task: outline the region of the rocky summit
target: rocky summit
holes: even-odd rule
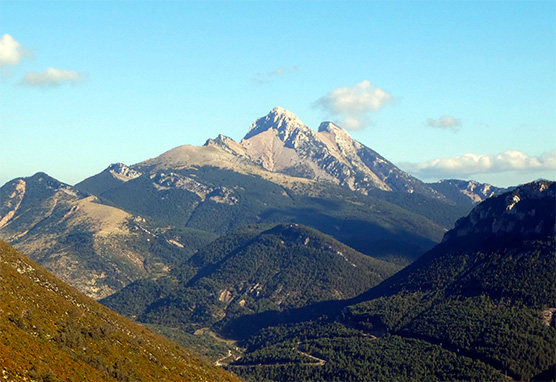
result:
[[[308,179],[329,181],[365,194],[372,190],[397,191],[411,193],[415,192],[434,197],[443,197],[439,193],[429,186],[401,170],[376,152],[352,138],[347,131],[331,122],[322,122],[316,132],[308,127],[294,114],[280,107],[274,107],[267,116],[259,118],[252,124],[244,138],[238,143],[227,137],[221,136],[207,142],[204,146],[215,146],[235,155],[252,161],[269,171]]]

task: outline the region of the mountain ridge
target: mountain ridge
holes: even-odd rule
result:
[[[482,183],[472,180],[444,179],[437,182],[427,184],[454,202],[471,205],[475,205],[490,197],[509,191],[515,187],[506,187],[508,188],[497,187],[487,183]]]
[[[267,170],[313,179],[324,179],[365,194],[373,189],[408,192],[418,192],[436,198],[443,198],[440,194],[419,180],[402,171],[377,153],[352,138],[345,130],[330,122],[322,122],[317,131],[310,129],[295,114],[277,106],[267,116],[259,118],[250,128],[245,137],[239,142],[247,156]],[[218,142],[222,145],[231,142],[227,140]]]

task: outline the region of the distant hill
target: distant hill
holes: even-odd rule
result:
[[[0,367],[3,379],[9,381],[151,381],[238,381],[236,377],[208,363],[166,339],[113,312],[60,281],[36,263],[22,255],[4,242],[0,241],[0,339]]]
[[[556,305],[556,265],[555,238],[556,184],[552,182],[535,182],[485,200],[446,234],[443,242],[409,266],[357,298],[340,303],[322,303],[302,310],[285,312],[282,316],[258,315],[238,318],[224,329],[243,337],[248,350],[246,355],[231,365],[230,369],[250,380],[297,380],[324,381],[336,378],[346,380],[385,379],[420,380],[497,380],[507,378],[526,380],[544,375],[554,368],[556,335],[555,319]],[[310,317],[308,321],[295,320],[296,314]],[[251,331],[257,327],[264,328],[258,332]],[[278,367],[267,366],[277,363]]]
[[[351,298],[377,284],[399,270],[399,266],[364,255],[315,230],[295,224],[282,224],[276,226],[263,228],[259,226],[247,227],[226,234],[198,252],[182,265],[173,269],[169,277],[136,281],[118,293],[101,300],[102,303],[119,312],[142,322],[182,328],[191,331],[205,326],[220,325],[234,317],[271,310],[280,310],[297,307],[324,300]]]
[[[113,293],[138,278],[166,274],[169,265],[189,257],[195,250],[214,239],[217,235],[192,229],[151,226],[145,219],[116,207],[102,204],[97,197],[88,195],[43,173],[38,173],[31,177],[15,179],[0,188],[0,237],[20,250],[30,254],[32,258],[64,280],[93,298],[101,298]]]

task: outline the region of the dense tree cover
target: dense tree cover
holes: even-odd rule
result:
[[[555,281],[556,261],[553,239],[526,241],[509,249],[506,245],[485,251],[467,252],[462,250],[446,251],[448,243],[426,255],[409,270],[405,270],[389,281],[388,295],[398,290],[395,294],[372,299],[350,307],[346,311],[349,322],[366,330],[378,330],[423,339],[465,352],[492,365],[516,378],[530,378],[548,368],[555,358],[556,329],[552,326],[546,326],[540,319],[541,310],[556,306],[556,285]]]
[[[377,190],[370,192],[370,195],[389,202],[412,212],[426,217],[432,221],[450,230],[458,218],[464,216],[470,212],[473,206],[470,199],[460,192],[462,197],[455,202],[448,201],[442,198],[432,199],[426,196],[418,194],[401,192],[392,192]]]
[[[475,217],[464,219],[459,227],[446,236],[446,240],[412,264],[374,288],[352,300],[353,304],[340,305],[330,311],[330,318],[277,326],[278,320],[270,321],[266,329],[257,316],[243,318],[236,321],[247,327],[250,320],[259,324],[259,333],[237,331],[246,334],[244,342],[249,363],[242,365],[240,359],[229,368],[253,380],[414,380],[503,380],[507,378],[522,380],[537,379],[547,375],[554,365],[556,336],[554,313],[556,306],[556,257],[554,235],[554,198],[548,191],[543,200],[532,186],[533,191],[519,190],[486,203],[486,209],[476,211]],[[324,361],[321,365],[306,365],[293,358],[288,362],[281,358],[291,354],[292,344],[298,344],[297,351]],[[281,359],[278,365],[268,364],[273,356]],[[533,201],[526,200],[527,192],[535,192]],[[432,354],[424,358],[413,359],[415,354]],[[510,208],[516,200],[524,205]],[[490,219],[488,224],[481,220],[480,216]]]
[[[360,381],[369,380],[430,381],[463,380],[492,381],[505,379],[502,374],[490,366],[423,341],[388,335],[378,338],[327,320],[323,320],[286,327],[277,327],[266,330],[248,341],[248,355],[229,365],[229,369],[250,381]]]
[[[293,224],[284,224],[275,226],[246,226],[220,238],[199,251],[185,262],[173,268],[169,276],[135,282],[123,290],[103,300],[104,304],[120,312],[134,317],[143,322],[186,328],[192,330],[201,326],[208,326],[248,314],[299,307],[323,300],[351,298],[377,284],[398,270],[399,266],[364,255],[313,229]]]
[[[77,189],[85,193],[92,195],[100,196],[104,192],[111,189],[116,188],[122,185],[125,182],[112,175],[109,167],[102,172],[85,179],[74,186]]]
[[[116,293],[103,299],[101,302],[108,307],[116,307],[119,313],[128,317],[135,318],[142,313],[150,305],[162,297],[167,296],[174,287],[176,283],[174,279],[168,276],[164,276],[156,279],[147,278],[139,280],[127,286],[125,294]]]
[[[469,298],[450,298],[437,303],[430,309],[426,310],[400,330],[400,334],[422,338],[461,350],[496,367],[514,377],[528,379],[549,367],[556,358],[556,331],[554,327],[549,327],[542,322],[538,310],[533,310],[511,300],[494,301],[486,295]]]
[[[368,332],[376,332],[383,333],[393,331],[399,329],[404,322],[409,320],[419,314],[423,309],[431,304],[430,298],[426,297],[424,292],[402,292],[395,295],[387,297],[381,297],[347,307],[345,311],[345,316],[351,324],[361,328]]]

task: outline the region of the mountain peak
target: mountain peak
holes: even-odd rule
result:
[[[278,132],[282,135],[289,136],[292,131],[297,130],[309,130],[297,116],[291,112],[281,107],[274,107],[267,115],[256,120],[256,122],[251,125],[247,134],[243,139],[246,140],[265,131],[272,129]]]
[[[326,122],[323,122],[319,125],[318,132],[329,132],[334,133],[338,131],[346,131],[332,122],[328,121],[324,121]]]
[[[298,117],[293,113],[279,106],[277,106],[272,109],[269,113],[269,115],[271,115],[275,116],[279,118],[287,118],[293,120],[298,120]]]
[[[336,142],[339,144],[342,142],[353,144],[354,140],[346,130],[331,122],[327,121],[321,123],[318,129],[318,133],[328,133],[334,136]]]

